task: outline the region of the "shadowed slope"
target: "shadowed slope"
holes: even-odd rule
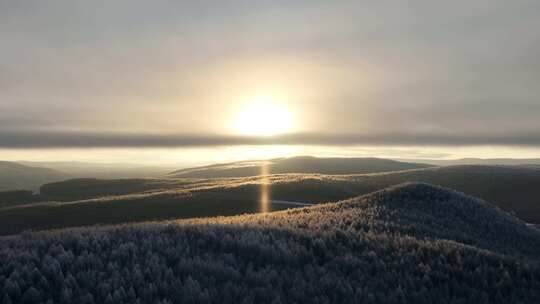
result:
[[[143,193],[150,190],[164,190],[182,186],[187,181],[171,181],[147,178],[117,179],[110,179],[106,180],[90,178],[82,178],[78,179],[73,179],[52,183],[45,184],[40,187],[40,193],[45,196],[50,200],[63,201],[70,201],[118,195],[123,195],[139,193]]]
[[[540,256],[540,234],[529,227],[522,221],[494,206],[480,199],[449,189],[422,183],[409,183],[389,188],[348,202],[356,209],[375,209],[373,227],[381,232],[410,235],[416,238],[446,239],[502,253],[525,254],[532,256]]]
[[[0,265],[0,297],[16,303],[31,299],[93,303],[397,303],[537,303],[540,299],[540,270],[537,259],[539,252],[540,232],[484,202],[450,190],[423,184],[407,184],[343,202],[267,214],[92,228],[84,228],[46,233],[38,233],[4,239],[0,244],[0,258],[7,262]],[[510,239],[515,239],[516,243],[506,243]]]
[[[326,176],[306,178],[302,181],[285,182],[273,185],[273,193],[281,199],[301,201],[304,197],[311,202],[319,202],[334,201],[368,193],[406,182],[422,182],[439,185],[460,191],[488,201],[505,210],[513,212],[520,218],[532,223],[540,223],[540,169],[510,166],[486,166],[472,165],[470,166],[459,166],[441,167],[376,174],[341,176]],[[326,191],[318,191],[318,187],[323,187]]]

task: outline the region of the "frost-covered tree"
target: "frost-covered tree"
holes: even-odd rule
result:
[[[348,201],[276,213],[176,222],[152,223],[103,228],[85,228],[46,233],[38,233],[4,239],[0,244],[0,303],[4,303],[301,303],[540,303],[540,232],[484,202],[453,191],[423,184],[410,184]]]

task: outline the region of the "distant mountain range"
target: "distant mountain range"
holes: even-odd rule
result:
[[[0,264],[0,298],[9,303],[65,302],[92,303],[296,303],[540,303],[540,231],[486,202],[452,190],[421,183],[408,183],[344,201],[275,213],[177,221],[171,221],[35,233],[3,239],[0,243],[0,252],[5,262]]]
[[[28,166],[13,162],[0,161],[0,191],[18,189],[37,190],[42,184],[67,179],[71,177],[69,174],[56,170],[47,168]]]
[[[171,166],[151,166],[126,163],[101,163],[79,162],[37,162],[21,161],[17,162],[24,165],[48,168],[50,168],[64,172],[73,177],[80,178],[104,178],[108,179],[115,178],[130,178],[153,177],[161,176],[171,171],[173,167]]]
[[[44,184],[74,178],[101,178],[105,179],[124,178],[158,177],[170,172],[174,168],[163,166],[147,166],[128,164],[107,164],[76,162],[34,162],[24,161],[16,162],[0,161],[0,191],[15,190],[27,190],[34,191]],[[0,204],[2,200],[7,195],[0,195]]]
[[[413,159],[400,161],[376,158],[319,158],[307,156],[254,161],[243,161],[190,168],[173,171],[172,166],[147,166],[132,164],[113,163],[109,164],[78,162],[32,162],[26,161],[12,162],[0,161],[0,191],[24,189],[34,191],[44,184],[73,178],[102,179],[135,178],[157,178],[165,176],[169,178],[207,178],[230,177],[243,177],[256,176],[262,174],[315,173],[324,174],[358,174],[377,173],[417,169],[440,166],[471,164],[480,165],[509,165],[540,169],[540,159],[473,159],[445,160]],[[263,163],[266,170],[262,173]]]
[[[260,175],[261,173],[268,174],[307,173],[332,174],[359,174],[385,172],[425,168],[434,166],[425,164],[400,162],[392,160],[376,158],[320,158],[308,156],[298,156],[300,157],[282,158],[260,161],[243,161],[177,170],[167,175],[171,177],[211,178],[220,177],[243,177]],[[262,172],[263,165],[267,167]]]
[[[431,159],[395,159],[399,161],[410,162],[416,162],[434,165],[441,166],[464,165],[507,165],[511,166],[522,165],[533,165],[540,166],[540,158],[521,159],[503,158],[484,159],[480,158],[464,158],[460,159],[447,160]]]

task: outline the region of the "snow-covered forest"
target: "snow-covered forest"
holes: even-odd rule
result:
[[[199,220],[161,222],[96,228],[84,228],[42,233],[30,233],[4,239],[0,244],[0,279],[1,303],[315,303],[532,303],[540,301],[540,271],[537,258],[540,251],[540,233],[522,222],[484,202],[453,191],[424,184],[408,184],[347,201],[262,215],[250,215]]]

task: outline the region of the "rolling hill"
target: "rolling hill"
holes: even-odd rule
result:
[[[126,163],[102,163],[76,162],[72,161],[68,162],[55,161],[51,162],[20,161],[18,163],[29,166],[48,168],[64,172],[75,178],[86,178],[109,179],[130,178],[153,177],[157,177],[162,176],[172,170],[171,167],[163,166],[149,166]]]
[[[265,165],[267,172],[274,174],[299,173],[340,174],[360,174],[384,172],[405,170],[432,167],[432,165],[421,164],[417,163],[407,163],[384,159],[374,158],[320,158],[308,156],[298,156],[300,157],[280,158],[262,161],[244,161],[178,170],[167,175],[170,177],[205,178],[228,177],[244,177],[260,175],[262,171],[262,166]]]
[[[540,232],[516,218],[481,200],[447,189],[419,183],[410,183],[336,203],[265,214],[77,229],[28,234],[3,239],[0,245],[0,284],[0,299],[5,303],[64,303],[390,303],[538,303],[540,299]]]
[[[35,203],[41,202],[47,199],[46,198],[32,191],[28,190],[6,190],[4,191],[0,191],[0,208],[7,207],[17,206]]]
[[[40,187],[40,194],[50,200],[66,201],[75,200],[79,200],[117,195],[122,195],[138,193],[143,193],[150,190],[177,188],[182,185],[188,183],[188,181],[174,180],[165,180],[146,178],[120,179],[106,179],[81,178],[77,179],[71,179],[63,181],[45,184]]]
[[[540,169],[520,166],[491,166],[465,165],[457,166],[439,167],[388,173],[344,176],[325,176],[320,181],[316,178],[302,182],[272,186],[273,193],[281,199],[299,201],[322,202],[348,198],[357,195],[364,194],[404,182],[424,182],[451,188],[485,199],[529,222],[540,223]],[[321,187],[319,193],[315,195],[317,187]],[[310,193],[304,198],[303,193]]]
[[[66,179],[71,177],[67,174],[56,170],[45,168],[28,166],[12,162],[0,161],[0,190],[13,190],[18,189],[33,190],[37,190],[42,184]]]
[[[512,166],[531,165],[536,166],[540,165],[540,159],[538,158],[518,159],[520,158],[494,158],[490,159],[476,158],[464,158],[460,159],[452,159],[448,160],[432,159],[395,159],[399,161],[412,162],[416,162],[434,165],[437,166],[444,166],[467,165],[484,165],[488,166],[497,165]]]
[[[521,167],[495,166],[452,166],[373,174],[346,175],[296,174],[283,174],[238,178],[190,179],[176,178],[167,179],[73,180],[42,186],[41,203],[33,203],[23,206],[0,208],[0,234],[9,234],[31,229],[35,230],[90,225],[101,223],[108,224],[164,219],[202,217],[260,212],[261,208],[261,189],[265,188],[269,194],[269,209],[274,210],[297,207],[299,203],[321,203],[346,199],[386,188],[400,183],[418,181],[449,187],[486,200],[530,223],[540,224],[540,170]]]

